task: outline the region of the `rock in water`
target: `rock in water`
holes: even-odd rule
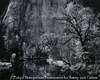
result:
[[[7,62],[0,62],[0,70],[7,70],[11,68],[12,66],[12,64]]]

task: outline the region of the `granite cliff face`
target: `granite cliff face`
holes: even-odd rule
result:
[[[22,37],[24,33],[25,35],[31,32],[33,33],[31,34],[30,34],[34,41],[32,41],[36,43],[38,37],[44,33],[47,32],[60,32],[58,31],[57,30],[57,29],[59,25],[55,23],[55,17],[60,16],[61,16],[61,9],[62,7],[65,8],[69,2],[74,1],[74,3],[77,3],[84,6],[89,6],[93,8],[94,10],[94,11],[98,12],[100,11],[99,9],[99,5],[100,1],[98,0],[93,1],[95,0],[11,0],[11,1],[8,7],[6,14],[4,18],[4,21],[7,25],[9,27],[13,26],[14,28],[18,27],[20,28],[16,31],[20,31],[18,32]],[[26,31],[22,31],[22,29],[26,29]],[[11,21],[15,23],[14,24],[12,23],[8,23],[10,22],[11,22]]]
[[[59,2],[59,3],[61,2],[65,4],[71,1],[74,1],[76,3],[83,5],[83,6],[89,6],[90,7],[92,7],[96,12],[100,12],[100,5],[99,5],[100,4],[100,1],[99,0],[59,0],[59,1],[58,0],[51,0],[48,2],[48,0],[47,1],[48,3],[51,3],[52,6],[54,3],[58,3]],[[17,2],[17,0],[0,0],[0,6],[2,6],[0,7],[0,15],[2,15],[4,13],[4,11],[7,11],[5,9],[7,8],[8,2],[9,4],[13,2]],[[28,0],[33,3],[35,2],[35,0]],[[40,4],[42,2],[42,0],[40,0]],[[26,0],[23,1],[26,2]],[[22,0],[20,2],[21,2]],[[55,2],[53,3],[53,2]]]
[[[53,21],[52,19],[58,15],[59,15],[59,9],[62,7],[60,6],[65,7],[66,7],[69,2],[74,1],[76,3],[80,4],[84,6],[89,6],[93,8],[95,10],[93,11],[100,12],[100,7],[99,5],[100,1],[98,0],[12,0],[9,5],[8,10],[6,14],[6,16],[9,15],[11,15],[7,13],[14,10],[10,7],[18,6],[17,5],[17,4],[21,4],[22,2],[22,6],[20,6],[27,10],[29,14],[30,13],[34,13],[31,15],[31,19],[32,17],[34,18],[33,22],[36,22],[34,21],[38,22],[35,24],[33,23],[35,27],[36,25],[37,24],[38,24],[39,27],[40,25],[44,27],[47,26],[45,27],[49,27],[53,26]],[[38,21],[36,21],[37,19]],[[38,23],[39,22],[39,25]]]
[[[24,18],[25,21],[29,23],[27,24],[32,27],[31,28],[34,30],[36,36],[37,33],[38,36],[42,34],[44,32],[50,32],[48,31],[52,32],[53,31],[54,23],[54,17],[58,17],[56,16],[60,15],[59,11],[61,7],[66,7],[68,2],[70,1],[67,0],[12,0],[9,5],[8,8],[7,12],[4,18],[4,20],[7,24],[11,19],[11,21],[14,20],[15,17],[13,16],[16,15],[16,18],[19,19],[18,16],[20,15],[22,20],[23,16],[22,15],[25,15]],[[20,12],[20,9],[17,8],[21,8],[21,16],[19,13],[16,12]],[[9,25],[11,25],[10,23]],[[15,15],[12,15],[13,14]],[[23,23],[23,20],[22,21]],[[17,26],[17,23],[16,24]]]

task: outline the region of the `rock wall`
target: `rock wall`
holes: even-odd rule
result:
[[[94,8],[94,10],[99,11],[99,5],[97,4],[97,8],[95,7],[97,2],[98,3],[100,3],[100,1],[98,0],[93,1],[95,0],[11,0],[10,5],[9,3],[8,9],[4,18],[4,21],[6,24],[9,23],[9,22],[14,20],[15,22],[15,24],[14,26],[11,22],[8,26],[9,27],[13,26],[14,28],[20,26],[21,28],[19,29],[26,29],[26,31],[22,32],[23,31],[19,30],[20,32],[18,33],[27,34],[29,31],[29,33],[31,32],[33,33],[32,36],[34,38],[33,40],[35,41],[32,41],[36,43],[38,38],[39,38],[40,35],[46,32],[60,32],[56,29],[60,27],[56,27],[60,25],[56,24],[55,19],[55,17],[60,16],[61,16],[61,13],[60,12],[62,7],[64,7],[65,8],[70,1],[74,1],[76,3],[86,6],[90,6]],[[20,25],[18,25],[18,24],[14,19],[16,18],[19,22],[20,19]],[[29,26],[29,29],[31,30],[28,30],[27,26]],[[24,26],[27,25],[26,27]]]
[[[21,31],[19,33],[21,32],[23,33],[21,34],[26,34],[27,32],[27,30],[23,32],[21,30],[24,28],[24,29],[28,29],[27,26],[31,27],[29,28],[31,32],[32,31],[33,32],[32,37],[34,38],[34,42],[37,41],[38,35],[39,37],[42,33],[47,32],[53,32],[55,27],[54,18],[55,17],[60,15],[60,13],[59,12],[61,7],[66,7],[66,6],[68,2],[68,0],[12,0],[9,5],[8,8],[8,9],[5,16],[3,21],[7,24],[7,27],[11,27],[16,28],[20,27],[20,30],[17,31]],[[25,28],[25,24],[27,25]],[[20,22],[20,26],[19,24]],[[16,21],[17,20],[19,21]]]

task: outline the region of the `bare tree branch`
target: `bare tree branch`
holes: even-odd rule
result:
[[[63,45],[69,42],[70,41],[72,40],[70,39],[76,38],[80,38],[78,37],[72,37],[66,41],[62,43],[61,42],[59,43]]]

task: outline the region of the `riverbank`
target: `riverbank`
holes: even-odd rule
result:
[[[10,62],[0,62],[0,79],[5,80],[11,79],[10,78],[11,74],[10,69],[12,66]]]

